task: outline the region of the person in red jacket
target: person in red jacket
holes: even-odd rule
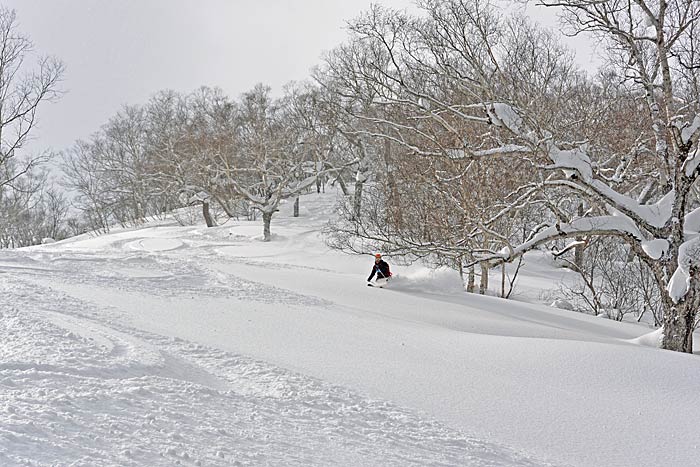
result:
[[[377,253],[375,256],[375,263],[373,267],[372,271],[367,281],[371,282],[376,273],[377,280],[382,279],[388,280],[392,275],[390,271],[389,265],[383,260],[381,254]]]

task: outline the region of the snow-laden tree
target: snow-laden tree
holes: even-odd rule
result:
[[[616,188],[616,178],[610,179],[596,164],[597,140],[591,139],[567,146],[554,138],[534,145],[535,139],[527,133],[532,126],[524,121],[516,108],[492,104],[490,116],[529,146],[544,151],[551,162],[550,168],[568,171],[571,188],[607,207],[606,215],[577,219],[565,226],[555,225],[537,234],[528,242],[507,255],[511,256],[553,235],[569,235],[578,230],[597,234],[610,234],[626,239],[639,257],[651,267],[662,294],[664,309],[663,348],[692,353],[692,335],[700,299],[700,229],[698,204],[692,190],[699,174],[700,104],[695,91],[700,63],[700,2],[689,0],[664,0],[604,1],[576,0],[556,2],[544,0],[543,5],[564,7],[568,25],[576,32],[592,32],[606,44],[611,65],[636,93],[648,117],[645,142],[654,153],[653,164],[648,165],[642,178],[633,173],[636,161],[619,154],[619,170],[612,176],[619,179],[636,178],[657,190],[652,202],[643,199],[647,194],[642,190],[637,197]]]
[[[354,23],[350,44],[337,48],[328,59],[325,68],[327,87],[340,95],[344,103],[343,110],[351,116],[346,133],[359,139],[366,148],[365,165],[372,168],[373,181],[368,189],[365,203],[345,212],[342,220],[330,229],[332,246],[364,252],[377,249],[454,267],[462,273],[464,264],[474,259],[474,251],[503,245],[505,240],[522,236],[522,222],[529,222],[522,214],[515,223],[513,217],[497,216],[513,199],[519,198],[518,184],[534,178],[528,173],[529,157],[511,164],[497,154],[474,160],[448,150],[428,152],[421,151],[422,138],[431,138],[430,143],[444,149],[468,139],[479,139],[485,131],[457,115],[445,115],[439,110],[433,114],[417,116],[410,97],[422,112],[432,105],[429,100],[452,102],[456,106],[473,104],[473,95],[440,70],[426,71],[423,62],[417,61],[401,70],[401,74],[391,77],[398,63],[393,60],[391,54],[399,44],[415,46],[424,23],[396,12],[375,8]],[[533,29],[520,18],[500,37],[509,44],[504,50],[520,49],[520,53],[507,55],[503,64],[512,73],[494,86],[523,96],[544,114],[548,102],[543,99],[536,100],[534,93],[543,94],[541,83],[532,84],[533,94],[526,92],[516,76],[548,75],[558,84],[566,74],[578,81],[578,76],[571,72],[570,58],[560,49],[551,50],[552,37]],[[405,98],[392,88],[397,82],[416,91],[416,95]],[[488,262],[482,262],[481,292],[488,287]],[[519,54],[544,58],[525,64],[516,59]],[[500,228],[476,229],[496,216],[491,222]],[[474,276],[471,268],[466,287],[473,291]],[[492,185],[488,176],[498,176],[500,184]],[[532,207],[520,202],[520,214]]]
[[[237,106],[236,117],[237,121],[231,153],[222,154],[220,158],[222,169],[218,175],[218,183],[247,202],[254,209],[262,213],[264,241],[271,241],[271,219],[283,200],[296,197],[302,192],[315,185],[318,177],[326,173],[325,169],[320,170],[315,161],[314,147],[305,148],[304,134],[294,124],[290,107],[295,98],[292,94],[277,100],[271,97],[269,88],[259,84],[252,90],[243,94]]]
[[[178,191],[187,204],[201,204],[203,215],[208,226],[215,225],[210,205],[213,201],[217,202],[227,215],[232,218],[235,214],[235,205],[238,195],[225,184],[219,183],[225,170],[226,155],[234,152],[235,135],[238,122],[236,105],[218,88],[203,87],[184,98],[187,111],[187,117],[180,129],[179,142],[173,146],[171,153],[176,164],[171,171],[179,175]]]
[[[484,1],[427,0],[419,2],[425,13],[421,18],[375,7],[351,25],[355,41],[371,44],[376,56],[354,72],[373,89],[375,107],[382,111],[357,115],[374,124],[374,133],[421,157],[477,160],[496,156],[528,161],[539,180],[519,186],[507,206],[467,236],[490,232],[500,219],[535,203],[548,208],[549,213],[521,244],[509,242],[501,251],[482,251],[479,261],[507,262],[548,241],[589,236],[615,236],[627,242],[635,255],[651,268],[662,296],[664,315],[663,348],[692,353],[692,333],[700,297],[700,214],[694,193],[700,160],[697,147],[700,136],[700,105],[697,99],[697,79],[700,66],[700,3],[695,0],[569,0],[541,2],[563,8],[573,30],[595,33],[602,42],[608,58],[605,72],[594,82],[576,71],[552,35],[519,18],[507,18]],[[612,79],[618,79],[637,111],[632,119],[619,121],[615,97],[604,94]],[[579,199],[585,210],[561,210],[558,199]],[[594,108],[581,104],[598,101]]]
[[[90,138],[78,142],[64,157],[69,186],[77,192],[77,206],[83,210],[91,226],[106,231],[112,222],[138,222],[147,216],[157,215],[168,209],[196,204],[200,206],[207,226],[215,226],[217,211],[234,218],[243,202],[263,214],[265,240],[270,240],[270,219],[283,200],[296,197],[329,174],[338,174],[346,167],[331,164],[334,149],[332,125],[325,124],[314,98],[315,89],[297,90],[291,88],[281,99],[271,99],[268,87],[258,86],[237,101],[229,99],[220,89],[203,87],[187,95],[168,91],[157,93],[146,105],[125,107]],[[215,202],[222,209],[211,209]]]

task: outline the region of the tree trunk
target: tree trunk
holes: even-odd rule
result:
[[[479,290],[479,294],[483,295],[487,292],[489,285],[489,270],[488,263],[484,262],[480,262],[481,270],[481,274]],[[482,247],[487,250],[488,247],[488,239],[485,234],[482,240]]]
[[[210,201],[206,200],[202,202],[203,214],[207,227],[213,227],[215,224],[210,212],[210,207],[209,202]]]
[[[677,304],[672,303],[670,299],[664,301],[664,316],[662,348],[675,351],[689,353],[693,353],[693,331],[697,309],[700,304],[699,301],[700,296],[694,288],[691,289],[681,302]]]
[[[505,286],[506,282],[506,265],[504,262],[501,266],[501,298],[505,298],[506,296]]]
[[[297,196],[294,203],[293,213],[293,217],[299,217],[299,196]]]
[[[271,233],[270,228],[271,220],[273,213],[269,212],[263,212],[263,241],[267,242],[271,240]]]
[[[489,285],[489,270],[488,266],[485,262],[481,262],[481,277],[479,289],[479,294],[484,295],[488,289]]]
[[[468,275],[467,292],[472,293],[474,293],[475,289],[475,269],[472,265],[469,269]]]
[[[347,196],[349,193],[347,187],[341,174],[338,174],[335,180],[337,181],[342,191],[344,196]]]
[[[467,290],[467,284],[465,280],[463,263],[461,258],[459,258],[458,263],[458,270],[461,282],[462,285],[465,290]]]
[[[662,302],[664,309],[664,333],[662,343],[662,348],[680,352],[693,353],[693,332],[697,310],[700,305],[700,283],[698,276],[700,269],[689,256],[697,256],[697,251],[681,251],[683,243],[685,239],[684,222],[674,222],[671,227],[671,234],[667,237],[671,246],[670,261],[663,267],[661,275],[655,270],[656,281],[662,294]],[[689,261],[688,270],[688,290],[678,303],[674,303],[667,291],[669,281],[681,266]],[[690,180],[679,175],[678,171],[675,184],[677,192],[675,205],[673,206],[672,217],[676,219],[684,219],[686,214],[687,198],[690,188]]]
[[[353,201],[353,215],[355,220],[359,220],[361,216],[362,190],[363,192],[364,181],[356,180]],[[358,179],[360,176],[358,173]]]
[[[584,258],[585,244],[578,244],[574,249],[574,261],[575,265],[580,269],[578,270],[583,270],[584,264]],[[577,213],[580,218],[584,216],[584,208],[583,203],[579,203]],[[574,238],[578,242],[583,242],[585,238],[579,236]]]

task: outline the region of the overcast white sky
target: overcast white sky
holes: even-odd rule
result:
[[[0,4],[17,12],[20,30],[32,39],[38,53],[58,56],[66,65],[63,87],[67,92],[59,102],[44,108],[31,150],[47,149],[62,150],[95,131],[124,104],[142,104],[155,92],[166,89],[188,92],[204,85],[221,87],[231,96],[237,96],[259,82],[267,83],[277,90],[288,81],[305,79],[313,66],[319,63],[322,53],[344,41],[344,23],[369,7],[371,2],[398,8],[413,8],[413,0],[61,0],[0,0]],[[542,16],[545,24],[554,25],[553,13]]]

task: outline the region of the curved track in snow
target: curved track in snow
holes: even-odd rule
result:
[[[256,360],[177,338],[147,332],[125,325],[129,315],[115,306],[99,304],[99,291],[92,300],[79,298],[65,291],[115,289],[123,297],[141,291],[165,301],[190,294],[217,296],[235,293],[240,300],[267,303],[281,292],[277,289],[213,273],[208,275],[192,265],[175,264],[162,258],[106,258],[81,255],[75,263],[68,254],[53,259],[41,258],[53,267],[37,269],[22,267],[23,274],[3,277],[0,293],[7,300],[0,310],[2,351],[0,369],[0,465],[22,465],[210,465],[214,466],[247,465],[361,465],[528,466],[543,465],[504,447],[479,441],[406,409],[384,401],[369,398],[351,390]],[[303,306],[325,306],[325,300],[286,293],[282,302]]]

